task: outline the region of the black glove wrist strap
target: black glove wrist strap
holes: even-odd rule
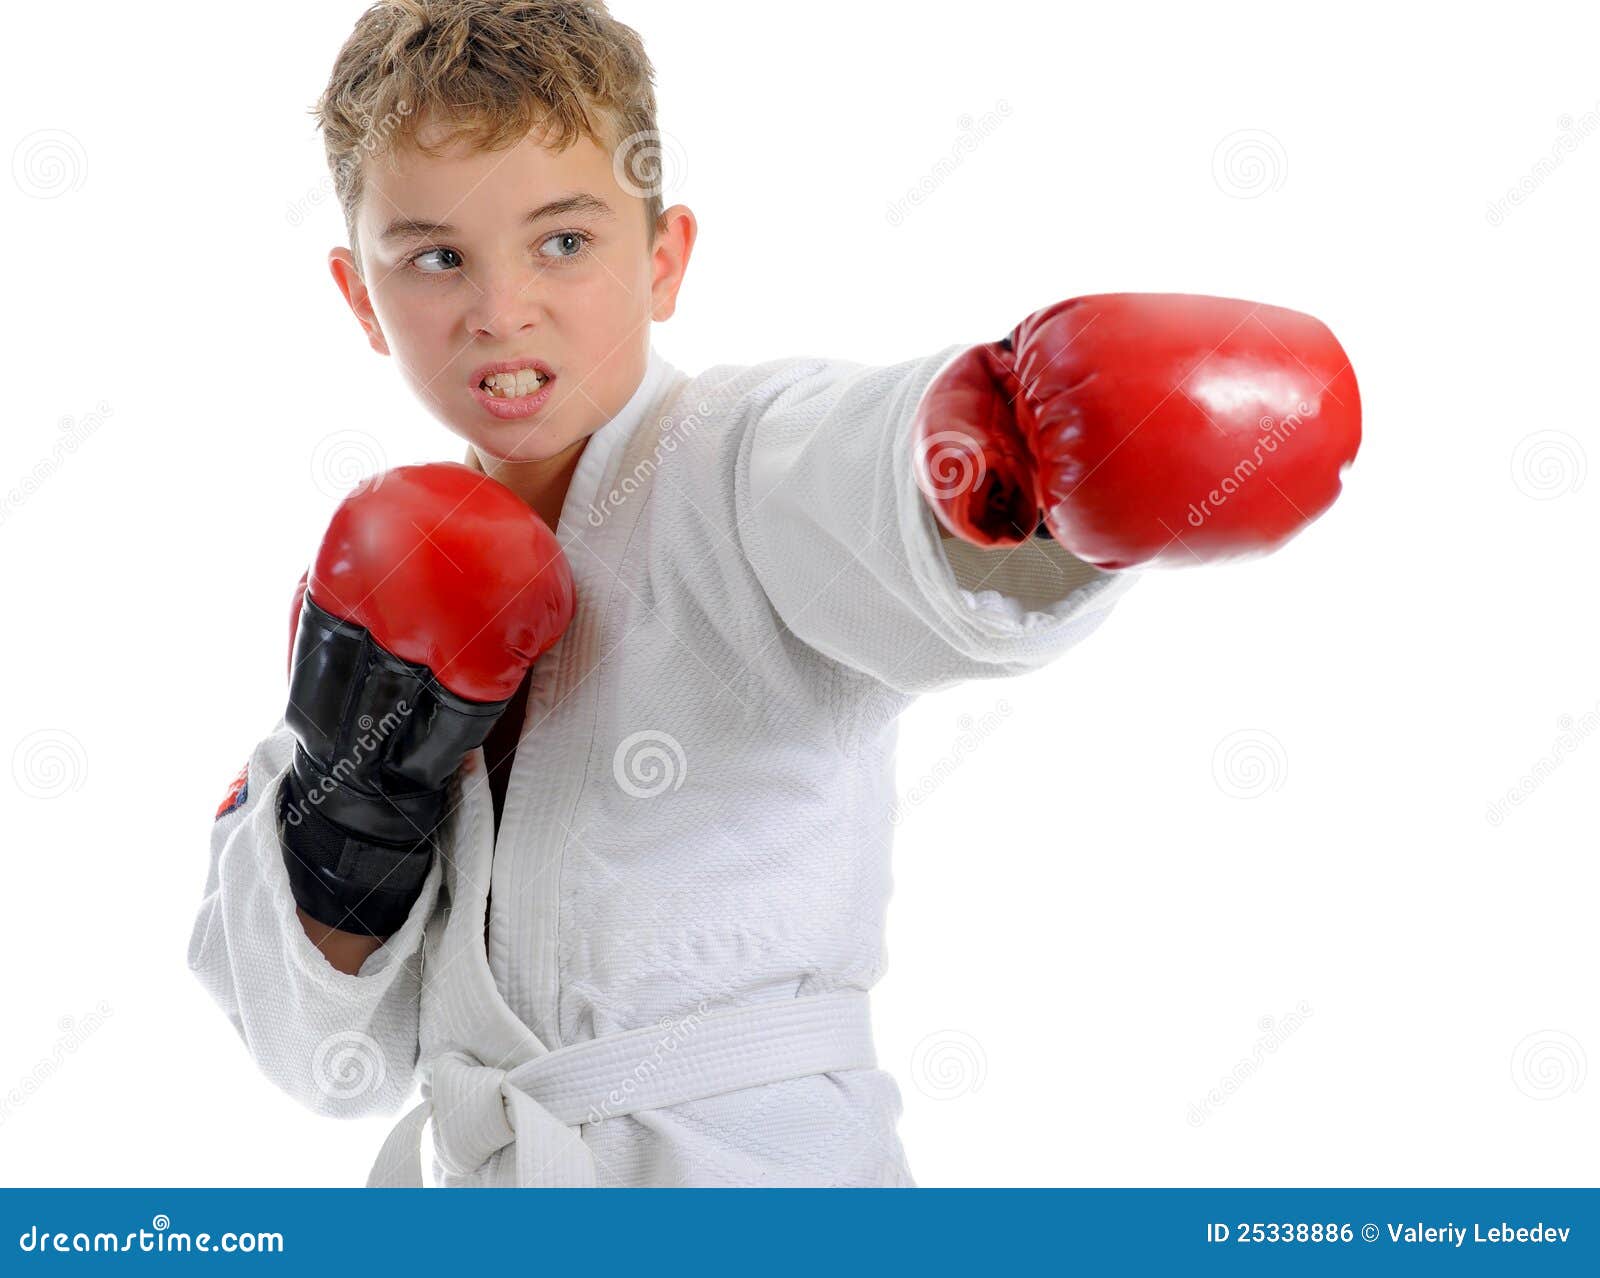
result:
[[[285,718],[297,740],[294,762],[282,782],[278,817],[286,866],[297,903],[311,918],[346,931],[385,936],[402,925],[417,897],[431,863],[434,835],[447,815],[450,780],[469,751],[480,746],[510,700],[475,703],[444,688],[426,666],[401,659],[377,642],[366,628],[326,612],[307,593],[301,606]]]
[[[294,768],[283,779],[277,816],[284,863],[293,896],[301,909],[313,919],[342,931],[382,937],[399,930],[420,894],[434,855],[433,842],[429,837],[405,846],[382,844],[360,837],[329,820],[317,805],[307,801]]]

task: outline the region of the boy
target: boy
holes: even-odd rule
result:
[[[1096,629],[1139,566],[1271,550],[1330,505],[1359,440],[1356,384],[1333,336],[1307,316],[1219,299],[1117,296],[1063,302],[1027,318],[1004,340],[883,368],[790,359],[686,377],[651,352],[648,325],[671,317],[696,238],[692,212],[662,202],[633,160],[656,134],[650,66],[637,36],[592,0],[395,0],[369,9],[341,53],[319,110],[351,240],[329,259],[336,282],[375,350],[391,357],[428,410],[469,445],[465,464],[399,468],[340,506],[298,605],[289,708],[219,811],[189,962],[275,1083],[323,1114],[394,1112],[418,1074],[425,1095],[384,1144],[371,1184],[421,1184],[420,1128],[432,1120],[436,1180],[445,1185],[907,1185],[894,1080],[875,1068],[865,995],[882,972],[896,714],[920,691],[1038,668]]]

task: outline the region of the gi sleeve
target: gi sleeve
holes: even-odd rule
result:
[[[944,537],[915,480],[912,431],[919,398],[960,346],[886,368],[809,360],[802,377],[777,387],[769,380],[748,392],[739,408],[742,430],[735,481],[735,516],[743,550],[781,622],[809,646],[904,693],[927,692],[965,679],[1020,674],[1041,667],[1095,630],[1137,573],[1103,573],[1050,540],[1033,540],[1015,548],[983,549]]]
[[[292,762],[295,737],[281,718],[273,733],[258,745],[212,826],[208,878],[188,946],[188,966],[233,1025],[257,1066],[275,1085],[315,1112],[337,1118],[394,1113],[410,1094],[417,1057],[423,927],[438,898],[441,872],[439,855],[405,924],[351,976],[334,968],[308,938],[295,912],[276,823],[279,787]]]

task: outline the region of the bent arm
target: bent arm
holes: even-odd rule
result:
[[[233,1026],[258,1069],[279,1088],[315,1112],[341,1117],[395,1112],[410,1094],[417,1055],[423,929],[439,898],[441,872],[436,863],[404,925],[385,940],[354,936],[303,921],[290,890],[276,815],[280,785],[291,764],[296,739],[283,720],[252,752],[239,796],[213,822],[206,884],[188,944],[188,966]]]

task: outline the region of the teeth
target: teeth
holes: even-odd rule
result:
[[[544,384],[545,379],[533,369],[522,369],[512,373],[497,373],[485,378],[481,384],[483,388],[496,397],[505,398],[526,396],[535,392]]]

